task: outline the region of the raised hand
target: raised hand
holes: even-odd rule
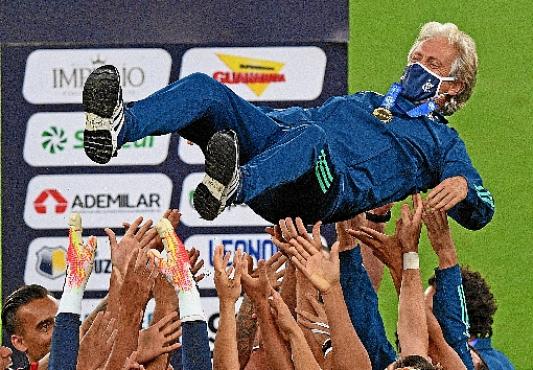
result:
[[[408,204],[403,204],[401,210],[401,221],[397,225],[396,233],[402,249],[402,253],[411,252],[418,252],[418,246],[421,229],[423,205],[420,194],[414,194],[412,197],[414,210],[410,211]]]
[[[369,227],[361,226],[358,230],[348,229],[347,233],[358,239],[372,250],[372,253],[391,270],[398,271],[402,271],[402,256],[400,243],[396,234],[390,236],[379,232]],[[398,220],[397,225],[402,221]]]
[[[242,285],[245,292],[248,297],[255,303],[256,303],[262,300],[265,300],[270,296],[272,288],[270,284],[265,260],[259,260],[257,269],[258,273],[258,277],[254,277],[250,276],[248,272],[247,261],[245,262],[246,266],[242,273],[241,278]]]
[[[173,285],[178,290],[190,291],[194,286],[194,280],[191,271],[189,257],[184,245],[177,235],[174,228],[168,219],[162,218],[158,223],[156,227],[160,237],[162,239],[166,253],[166,259],[156,250],[151,249],[151,253],[162,272]]]
[[[181,347],[181,345],[178,341],[178,338],[182,335],[181,324],[177,312],[173,311],[168,314],[155,324],[146,329],[142,330],[139,335],[138,342],[138,354],[136,360],[140,363],[146,363],[158,357],[159,355],[173,351]]]
[[[446,212],[441,210],[432,210],[425,208],[422,214],[423,221],[426,226],[429,238],[432,246],[436,253],[439,254],[440,250],[449,246],[452,241],[451,233],[448,222]]]
[[[361,213],[349,220],[337,222],[335,225],[337,236],[337,240],[340,244],[339,249],[340,252],[352,249],[354,247],[357,245],[357,238],[352,234],[348,233],[349,229],[355,230],[367,226],[368,224],[364,213]]]
[[[215,273],[214,280],[216,289],[220,300],[227,300],[234,303],[239,297],[241,293],[241,276],[245,267],[247,268],[247,264],[245,261],[246,254],[239,250],[235,251],[232,267],[227,267],[230,257],[230,252],[227,252],[224,256],[224,247],[221,245],[217,245],[215,249],[213,260]],[[234,276],[231,278],[232,272]]]
[[[291,243],[296,251],[295,255],[290,259],[296,266],[311,282],[320,292],[325,292],[340,281],[339,243],[337,242],[332,246],[330,254],[323,250],[317,250],[315,245],[306,240],[302,236],[295,239],[291,239]]]
[[[270,285],[276,290],[279,290],[281,283],[280,279],[285,275],[285,269],[278,271],[279,269],[288,259],[282,252],[278,251],[267,260],[266,263],[267,273],[269,280]],[[258,269],[255,269],[249,274],[253,277],[259,277]],[[249,255],[248,261],[249,267],[253,263],[253,259]]]
[[[320,231],[321,221],[318,221],[313,227],[311,237],[308,233],[300,217],[296,217],[295,222],[290,218],[283,219],[279,221],[279,230],[276,234],[276,228],[274,228],[274,236],[271,232],[273,242],[286,256],[291,257],[297,253],[293,246],[289,242],[298,237],[302,237],[318,250],[322,249],[322,244]],[[271,229],[266,230],[270,233]]]
[[[205,276],[205,274],[204,273],[198,274],[200,270],[204,265],[204,261],[203,259],[199,259],[200,253],[201,252],[193,247],[192,249],[188,251],[189,261],[191,268],[190,270],[195,282],[197,283],[201,281]]]
[[[80,289],[84,290],[92,271],[97,245],[97,241],[94,236],[90,236],[86,244],[83,244],[82,235],[82,229],[81,216],[77,213],[70,214],[69,223],[69,244],[67,252],[67,274],[65,284],[66,289]]]
[[[432,189],[428,195],[428,207],[432,209],[447,211],[466,198],[468,191],[468,184],[466,179],[461,176],[454,176],[456,177],[451,177],[444,180],[433,189]]]
[[[132,224],[124,224],[126,231],[120,242],[117,242],[116,235],[111,229],[107,228],[104,230],[108,237],[110,243],[111,255],[111,260],[118,273],[120,278],[123,279],[133,251],[134,251],[144,247],[140,243],[144,240],[146,243],[147,238],[145,238],[152,224],[152,220],[148,220],[140,227],[144,217],[137,217]]]
[[[97,369],[105,363],[113,347],[118,331],[116,328],[116,319],[111,317],[111,313],[102,311],[97,314],[95,319],[89,329],[83,337],[80,342],[78,353],[77,365],[77,369],[84,370],[90,370]]]
[[[426,226],[429,239],[432,247],[439,259],[439,268],[443,269],[451,267],[458,263],[458,259],[456,250],[451,233],[447,218],[446,212],[441,210],[431,210],[427,208],[424,208],[422,218]]]
[[[155,279],[160,272],[156,264],[150,256],[150,250],[146,247],[140,250],[136,248],[133,252],[129,262],[124,280],[120,293],[122,305],[133,302],[140,304],[144,309],[144,306],[148,300],[155,283]],[[136,309],[131,306],[132,311]]]

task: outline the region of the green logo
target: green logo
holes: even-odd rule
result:
[[[315,165],[315,174],[319,183],[321,189],[323,193],[326,193],[332,185],[334,179],[329,168],[327,161],[326,155],[323,148],[319,157]]]
[[[41,144],[43,149],[47,151],[51,154],[55,154],[56,153],[64,150],[67,139],[65,133],[65,131],[54,126],[51,126],[49,129],[42,132],[41,136],[43,140]]]

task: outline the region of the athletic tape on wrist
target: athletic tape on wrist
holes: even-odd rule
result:
[[[403,254],[403,268],[404,270],[411,269],[419,269],[419,256],[417,252],[408,252]]]

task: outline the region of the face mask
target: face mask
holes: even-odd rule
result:
[[[442,82],[454,81],[455,77],[441,77],[429,70],[421,64],[417,62],[407,66],[401,79],[400,83],[403,89],[401,93],[404,96],[413,101],[419,101],[432,98],[437,96]]]

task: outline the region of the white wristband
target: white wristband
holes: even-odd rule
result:
[[[403,254],[403,268],[404,270],[411,269],[419,269],[419,256],[417,252],[408,252]]]

